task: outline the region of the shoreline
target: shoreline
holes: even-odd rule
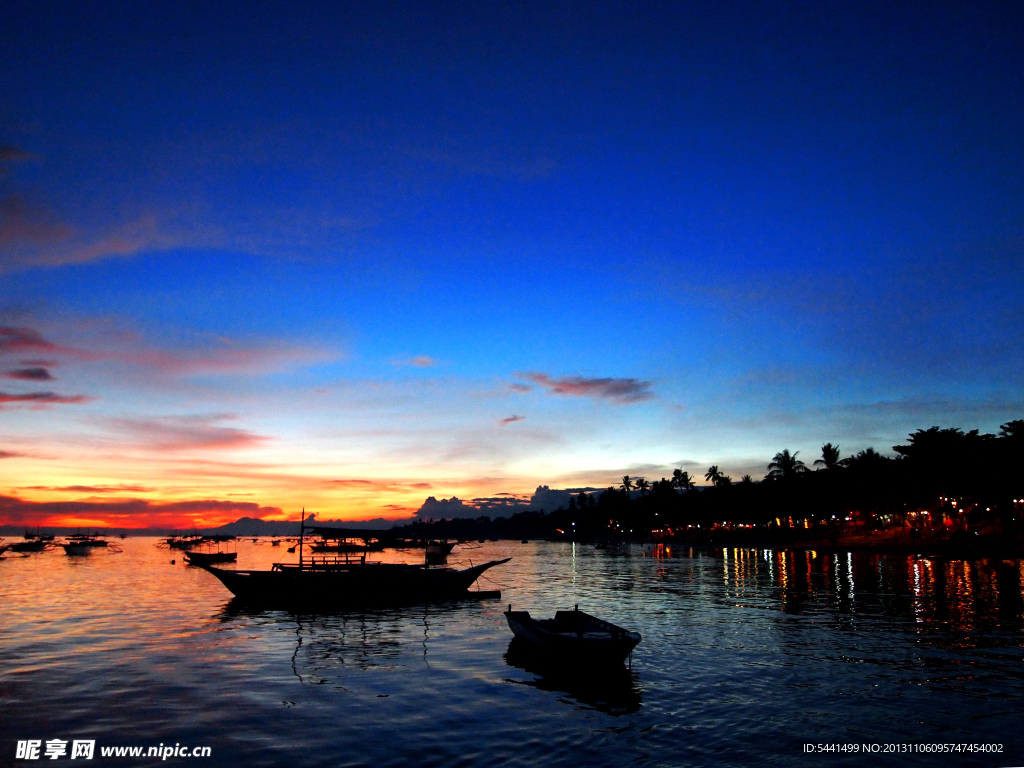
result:
[[[789,533],[769,533],[755,530],[719,531],[649,540],[644,543],[707,549],[738,548],[783,550],[790,551],[806,550],[831,554],[845,552],[912,555],[950,559],[1024,559],[1024,542],[1019,535],[970,532],[936,535],[924,530],[918,537],[913,535],[914,528],[892,531],[880,531],[842,536],[824,536],[812,530]]]

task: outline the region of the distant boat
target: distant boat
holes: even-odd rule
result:
[[[237,552],[234,547],[235,536],[227,535],[214,535],[203,538],[199,544],[182,554],[188,564],[200,566],[218,563],[235,562],[237,558]]]
[[[108,541],[99,534],[76,534],[67,537],[68,542],[82,545],[88,547],[108,547]]]
[[[554,619],[533,619],[527,611],[512,611],[511,604],[505,614],[509,626],[516,638],[524,640],[552,661],[579,666],[584,665],[621,664],[641,640],[641,635],[577,610],[556,612]]]
[[[184,550],[188,550],[197,545],[202,541],[203,537],[196,535],[183,536],[173,535],[164,539],[161,543],[166,546],[172,549]]]
[[[109,543],[106,539],[97,534],[90,535],[84,534],[76,534],[67,537],[67,541],[60,543],[68,556],[78,556],[89,555],[95,549],[108,547]]]
[[[448,556],[457,544],[457,542],[438,541],[427,541],[425,547],[425,563],[428,565],[442,565],[446,563]]]
[[[382,551],[385,547],[383,542],[375,538],[369,538],[362,536],[352,536],[343,529],[317,526],[306,529],[319,538],[307,544],[313,552],[321,552],[353,553],[375,551]]]

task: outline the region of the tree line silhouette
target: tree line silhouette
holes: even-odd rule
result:
[[[649,538],[719,525],[791,528],[821,526],[876,528],[906,524],[909,517],[929,511],[931,521],[955,516],[960,523],[999,525],[1001,530],[1020,530],[1024,516],[1024,419],[1003,423],[998,435],[936,427],[911,432],[905,445],[892,446],[896,456],[888,457],[870,448],[843,458],[840,447],[829,442],[821,446],[821,456],[808,467],[796,452],[784,449],[775,454],[760,482],[745,474],[737,483],[713,464],[703,476],[711,486],[700,488],[688,470],[676,469],[670,477],[651,482],[642,477],[623,476],[619,485],[597,492],[572,495],[568,507],[545,514],[541,509],[524,512],[508,518],[448,521],[445,531],[435,530],[434,535],[606,539],[612,537]]]

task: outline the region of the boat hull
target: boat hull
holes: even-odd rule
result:
[[[9,549],[13,552],[39,552],[44,551],[47,545],[47,542],[42,540],[28,540],[30,541],[18,542],[10,545]]]
[[[234,562],[237,560],[237,552],[214,552],[210,553],[196,552],[185,552],[183,556],[186,561],[190,564],[199,566],[207,564]]]
[[[509,626],[516,638],[526,641],[535,650],[552,661],[577,666],[622,664],[640,641],[642,636],[579,611],[558,611],[554,620],[537,620],[532,618],[528,611],[509,611],[504,612]]]
[[[201,565],[221,582],[227,589],[243,602],[286,607],[367,607],[405,605],[444,601],[469,596],[469,589],[484,571],[507,560],[487,562],[464,570],[439,569],[413,565],[369,564],[317,569],[284,566],[270,571],[231,570]]]

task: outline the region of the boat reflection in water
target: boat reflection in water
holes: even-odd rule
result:
[[[536,676],[533,680],[523,680],[505,679],[507,683],[532,687],[540,690],[567,694],[571,701],[561,700],[612,715],[622,715],[636,712],[641,708],[642,700],[636,672],[624,666],[605,666],[595,669],[562,665],[553,662],[551,657],[539,650],[534,644],[517,637],[513,637],[504,656],[505,661],[508,666],[524,670]]]
[[[461,612],[471,606],[464,601],[455,600],[445,603],[399,608],[358,611],[334,611],[311,613],[262,609],[237,597],[226,603],[218,619],[225,623],[243,621],[282,627],[295,636],[295,647],[290,659],[293,675],[304,685],[326,685],[346,692],[366,684],[350,676],[355,672],[379,671],[404,671],[416,674],[415,668],[430,668],[430,653],[439,653],[430,632],[456,621],[468,619]],[[377,678],[387,686],[393,684],[395,678]]]

